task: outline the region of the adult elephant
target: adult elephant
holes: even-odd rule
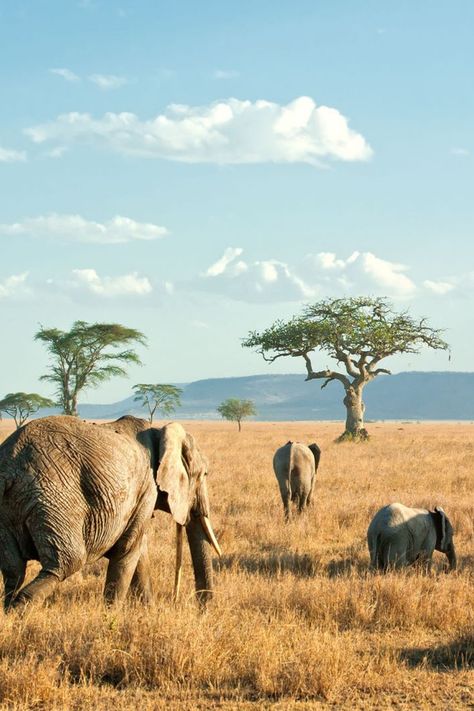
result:
[[[109,559],[104,594],[107,602],[122,601],[129,590],[147,602],[151,593],[146,531],[155,508],[170,512],[177,524],[177,562],[175,590],[177,596],[181,567],[182,531],[185,526],[192,558],[197,592],[201,602],[205,602],[212,590],[212,572],[210,544],[220,551],[209,520],[209,506],[206,482],[207,464],[190,435],[176,422],[157,429],[144,420],[127,415],[112,423],[97,425],[68,416],[55,416],[32,421],[12,434],[0,447],[0,566],[4,580],[5,608],[45,599],[60,582],[84,566],[104,556]],[[42,566],[38,575],[22,589],[28,560],[38,560]]]
[[[434,511],[407,507],[400,503],[394,503],[384,507],[377,512],[369,526],[367,536],[371,567],[385,571],[390,568],[400,568],[418,562],[425,563],[430,569],[432,556],[434,550],[442,552],[446,555],[452,570],[456,569],[456,555],[453,540],[453,528],[448,518],[442,508],[437,506]]]
[[[273,458],[273,468],[278,481],[286,520],[290,519],[290,501],[295,503],[300,514],[311,502],[315,478],[319,463],[321,454],[320,448],[315,443],[308,445],[298,442],[289,441],[276,451]]]

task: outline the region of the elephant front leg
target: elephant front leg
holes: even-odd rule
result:
[[[136,545],[132,550],[125,552],[110,554],[104,591],[104,596],[106,604],[110,605],[123,602],[129,590],[132,580],[137,569],[141,551],[140,545]],[[144,579],[139,572],[136,580]]]

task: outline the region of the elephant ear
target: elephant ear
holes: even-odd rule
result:
[[[160,491],[167,493],[168,505],[172,515],[176,522],[184,526],[187,522],[190,504],[190,476],[189,463],[190,455],[186,432],[179,423],[170,423],[162,428],[160,432],[159,449],[159,465],[156,478],[156,482]]]
[[[315,472],[317,471],[319,464],[321,455],[321,451],[317,444],[315,443],[311,443],[313,444],[308,445],[308,447],[311,451],[313,455],[315,462]]]
[[[207,472],[208,466],[207,460],[200,452],[192,435],[186,432],[183,443],[182,454],[184,460],[186,464],[187,470],[192,481],[197,480]]]
[[[436,506],[434,510],[436,514],[438,514],[440,518],[441,528],[439,535],[440,540],[439,545],[439,549],[443,552],[446,548],[447,543],[446,528],[447,530],[446,521],[446,515],[444,511],[440,506]]]

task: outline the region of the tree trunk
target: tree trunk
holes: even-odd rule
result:
[[[241,422],[242,421],[238,420],[238,430],[240,433],[241,429]]]
[[[356,387],[351,386],[346,389],[346,394],[343,401],[346,408],[346,417],[345,432],[340,436],[339,440],[350,439],[368,439],[368,433],[364,426],[364,413],[365,407],[362,398],[362,386]]]
[[[73,395],[71,399],[71,404],[70,406],[71,410],[70,414],[74,416],[78,416],[77,407],[77,396],[75,395]]]

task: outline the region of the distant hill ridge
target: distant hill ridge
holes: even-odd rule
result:
[[[258,413],[257,420],[268,421],[301,420],[344,420],[343,389],[338,382],[331,383],[321,391],[322,381],[314,380],[306,382],[304,374],[266,375],[207,379],[179,385],[183,388],[182,405],[175,413],[175,417],[186,419],[220,419],[216,406],[229,397],[254,400]],[[452,372],[421,372],[411,371],[389,376],[380,376],[365,388],[366,420],[398,420],[403,419],[426,420],[474,420],[474,373]],[[142,416],[147,415],[131,397],[116,403],[105,405],[84,404],[79,406],[80,417],[93,419],[111,419],[127,414]]]

